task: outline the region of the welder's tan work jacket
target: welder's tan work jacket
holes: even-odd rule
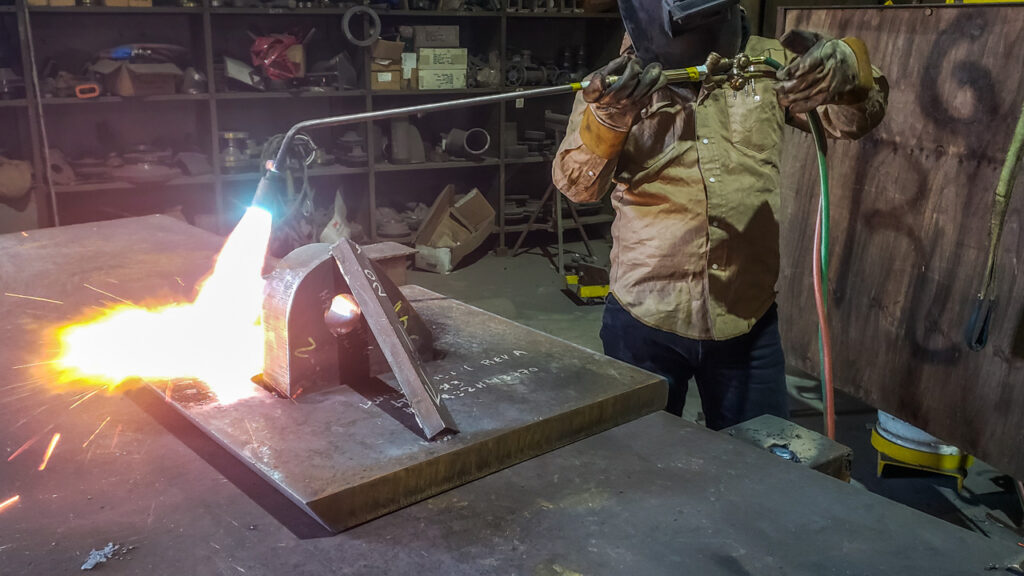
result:
[[[644,324],[689,338],[721,340],[746,334],[774,302],[780,263],[779,249],[780,159],[784,122],[804,129],[804,117],[792,117],[779,105],[770,79],[757,79],[749,90],[734,91],[727,88],[697,94],[690,88],[666,87],[658,90],[630,133],[618,158],[604,159],[583,144],[578,131],[587,105],[578,94],[566,134],[553,165],[554,184],[574,202],[596,202],[614,185],[611,197],[616,216],[612,225],[611,290],[623,307]],[[875,70],[875,86],[865,102],[852,106],[826,106],[818,109],[828,135],[852,140],[868,132],[884,114],[887,97],[886,80]],[[773,39],[750,37],[745,52],[752,56],[768,55],[785,64],[796,58]]]

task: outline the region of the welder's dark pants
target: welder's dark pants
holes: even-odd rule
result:
[[[708,429],[719,430],[764,414],[788,418],[788,400],[785,375],[785,363],[778,326],[778,313],[775,305],[759,320],[748,334],[723,341],[694,340],[650,327],[637,320],[609,294],[607,300],[600,334],[605,354],[664,377],[670,386],[666,411],[682,416],[689,380],[693,377],[697,384]]]

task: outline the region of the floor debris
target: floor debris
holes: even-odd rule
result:
[[[138,547],[131,545],[123,545],[108,543],[107,546],[100,550],[92,550],[86,562],[81,568],[83,570],[90,570],[100,563],[103,563],[112,558],[118,560],[131,559],[130,553]]]
[[[81,566],[81,570],[92,570],[97,565],[105,562],[112,557],[119,546],[109,542],[105,547],[100,550],[91,550],[88,558],[85,563]]]

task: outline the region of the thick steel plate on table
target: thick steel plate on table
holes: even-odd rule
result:
[[[194,389],[175,385],[167,397],[182,413],[328,528],[338,532],[532,457],[664,408],[668,386],[657,376],[415,286],[403,286],[403,291],[434,333],[436,347],[445,357],[424,364],[461,431],[447,440],[426,442],[392,374],[371,381],[364,386],[347,386],[297,397],[294,401],[264,394],[227,405],[204,403]]]

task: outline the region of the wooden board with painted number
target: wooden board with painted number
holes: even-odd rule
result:
[[[886,118],[873,132],[855,142],[830,141],[829,158],[832,205],[830,308],[836,387],[970,452],[1007,473],[1024,478],[1024,428],[1019,420],[1024,408],[1024,276],[1017,262],[1024,251],[1024,177],[1018,178],[1003,234],[996,291],[999,301],[987,348],[978,353],[967,350],[964,334],[986,262],[994,192],[1024,95],[1024,76],[1017,72],[1024,43],[1024,10],[1016,6],[979,5],[819,9],[785,9],[784,28],[814,30],[837,37],[855,36],[867,43],[873,64],[884,73],[891,88]],[[787,137],[782,158],[780,324],[789,362],[806,370],[818,371],[817,330],[813,310],[811,260],[819,180],[811,137],[794,132]]]
[[[458,432],[457,428],[439,393],[425,374],[416,352],[392,303],[368,258],[361,253],[361,247],[344,238],[332,247],[331,251],[370,329],[377,341],[413,411],[417,421],[429,440],[445,432]]]

